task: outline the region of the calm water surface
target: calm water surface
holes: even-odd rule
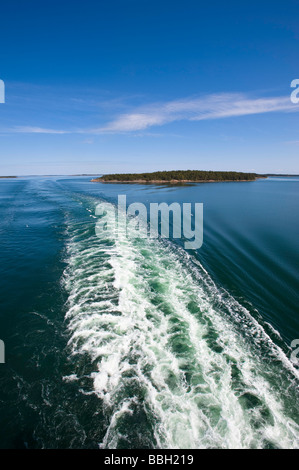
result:
[[[0,337],[6,345],[6,364],[0,366],[0,447],[5,448],[240,448],[299,447],[299,419],[298,370],[290,360],[292,339],[299,338],[298,292],[299,240],[299,178],[270,178],[254,182],[201,184],[187,186],[113,185],[91,183],[87,177],[36,177],[0,181],[0,303]],[[204,245],[196,252],[186,252],[179,241],[130,239],[124,236],[95,236],[95,207],[101,201],[116,203],[118,194],[126,194],[128,204],[141,201],[148,206],[150,202],[204,202]]]

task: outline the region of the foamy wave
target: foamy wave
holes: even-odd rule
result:
[[[97,236],[91,228],[70,222],[67,264],[64,280],[69,296],[69,307],[66,318],[70,334],[69,345],[76,368],[76,357],[89,358],[91,370],[80,375],[93,381],[93,392],[99,397],[109,421],[101,447],[116,448],[121,440],[126,441],[123,423],[141,409],[149,423],[153,423],[153,447],[166,448],[226,448],[297,447],[299,434],[296,387],[298,373],[281,349],[274,343],[256,319],[226,292],[219,289],[196,259],[170,242],[146,239],[129,239],[122,233],[117,237],[110,233]],[[79,364],[71,379],[80,376]],[[92,391],[82,386],[82,391],[87,394]],[[287,409],[285,398],[293,405]],[[94,210],[89,201],[89,210]]]

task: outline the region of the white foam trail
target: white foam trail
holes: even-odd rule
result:
[[[126,438],[118,429],[125,416],[133,416],[137,405],[141,406],[154,424],[152,445],[161,448],[260,448],[270,446],[286,448],[298,447],[299,428],[298,423],[298,398],[295,388],[299,374],[280,348],[275,345],[259,323],[248,311],[226,293],[217,288],[207,273],[192,256],[168,242],[146,239],[128,239],[123,232],[119,237],[105,234],[100,238],[88,227],[69,223],[68,267],[65,274],[65,285],[69,292],[69,309],[66,317],[71,335],[69,345],[74,356],[89,356],[93,369],[88,376],[93,382],[93,391],[101,399],[110,422],[101,447],[117,448],[119,440]]]

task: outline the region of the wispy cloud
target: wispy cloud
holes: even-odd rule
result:
[[[275,112],[294,112],[299,110],[299,106],[294,105],[291,101],[289,96],[285,97],[277,97],[255,98],[245,94],[237,93],[222,93],[208,95],[201,97],[192,97],[164,102],[154,103],[136,107],[128,112],[119,114],[106,124],[84,129],[80,128],[67,130],[63,129],[56,129],[31,126],[17,126],[0,132],[38,134],[86,134],[93,135],[140,132],[146,131],[150,128],[164,125],[170,123],[180,121],[196,121],[227,118],[234,117]]]
[[[288,97],[250,98],[243,94],[236,93],[226,94],[222,93],[209,95],[201,98],[190,98],[149,105],[149,106],[139,108],[130,113],[123,114],[103,127],[91,130],[91,132],[98,133],[107,133],[128,132],[148,129],[153,126],[159,126],[176,121],[186,120],[193,121],[224,118],[274,112],[291,112],[299,109],[299,107],[295,107]]]
[[[15,127],[8,130],[8,132],[20,133],[37,134],[67,134],[71,132],[72,131],[61,130],[51,129],[38,127],[28,126],[15,126]]]

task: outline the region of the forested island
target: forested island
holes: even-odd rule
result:
[[[116,174],[109,174],[90,180],[94,182],[111,183],[170,183],[174,184],[179,183],[208,182],[250,181],[255,181],[256,179],[266,177],[263,175],[259,175],[255,173],[248,173],[228,171],[211,171],[189,170],[177,170],[172,171],[160,171],[148,173],[138,173]]]

